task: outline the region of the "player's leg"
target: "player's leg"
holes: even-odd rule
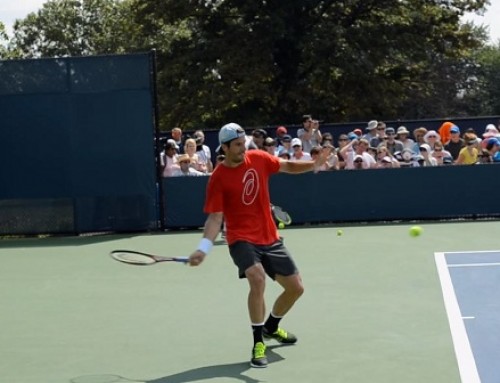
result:
[[[254,345],[252,351],[251,366],[256,367],[266,367],[268,363],[265,353],[265,347],[263,339],[263,328],[265,316],[265,304],[264,295],[266,274],[261,264],[257,263],[246,270],[245,275],[249,284],[248,305],[248,309],[252,325]]]
[[[297,339],[294,335],[286,331],[279,327],[279,323],[284,316],[289,311],[304,292],[304,287],[298,270],[291,256],[280,240],[269,247],[263,259],[262,263],[266,273],[283,287],[283,292],[279,295],[274,304],[271,312],[267,320],[264,325],[263,332],[264,337],[272,338],[282,343],[291,344],[295,343]]]
[[[273,306],[272,311],[276,316],[282,317],[288,313],[288,312],[304,292],[304,287],[299,273],[292,275],[288,276],[284,276],[277,274],[274,279],[282,286],[284,290],[278,297],[275,302]]]
[[[263,340],[263,326],[265,318],[265,304],[264,295],[266,279],[265,271],[261,264],[260,256],[255,246],[247,242],[237,242],[229,246],[230,253],[234,263],[238,268],[240,278],[247,278],[249,285],[248,302],[248,309],[253,331],[253,346],[252,351],[251,366],[256,367],[267,367],[267,359],[265,353],[265,346]]]

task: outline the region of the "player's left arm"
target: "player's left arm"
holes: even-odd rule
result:
[[[327,159],[323,152],[321,153],[315,161],[295,161],[283,160],[285,159],[280,160],[280,165],[279,172],[295,174],[303,173],[313,171],[318,172],[321,166],[325,163]]]

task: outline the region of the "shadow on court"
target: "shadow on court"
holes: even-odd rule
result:
[[[242,362],[201,367],[170,375],[151,380],[140,380],[130,379],[117,375],[90,375],[71,379],[70,383],[112,383],[116,382],[143,383],[182,383],[221,378],[228,378],[247,383],[259,383],[263,381],[244,375],[245,372],[252,369],[247,361]],[[273,350],[284,346],[280,345],[267,346],[267,357],[270,364],[276,363],[285,359]]]
[[[257,383],[261,381],[245,375],[243,373],[251,369],[248,361],[243,362],[203,367],[190,370],[180,373],[148,381],[147,383],[178,383],[191,382],[201,380],[205,380],[217,378],[230,378],[239,380],[246,383]],[[269,362],[271,364],[281,361],[285,359],[274,351],[276,348],[283,347],[282,345],[274,345],[272,346],[268,346],[266,354]]]
[[[140,233],[130,233],[132,234],[106,235],[70,236],[66,237],[56,236],[57,237],[35,238],[10,238],[0,240],[0,248],[30,248],[53,247],[83,246],[131,238],[144,235]]]

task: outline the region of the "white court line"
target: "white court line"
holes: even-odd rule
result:
[[[451,268],[456,267],[477,267],[500,266],[500,262],[496,263],[474,263],[456,264],[448,264],[447,266]]]
[[[475,361],[460,310],[447,265],[444,253],[435,253],[435,260],[442,288],[445,306],[448,318],[461,379],[463,383],[480,383],[480,380]]]

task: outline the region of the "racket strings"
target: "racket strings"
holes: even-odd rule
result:
[[[113,257],[118,260],[123,262],[137,264],[151,264],[155,263],[155,261],[152,257],[145,255],[133,253],[121,252],[117,252],[112,254]]]

